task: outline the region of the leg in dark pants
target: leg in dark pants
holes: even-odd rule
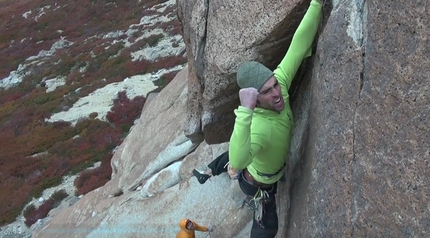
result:
[[[264,207],[265,213],[263,214],[263,218],[262,220],[265,228],[261,228],[260,226],[254,218],[250,237],[253,238],[272,238],[276,236],[278,229],[278,218],[276,210],[276,200],[277,199],[273,198],[268,202],[264,203]]]
[[[264,228],[261,227],[255,219],[253,219],[253,223],[250,238],[273,238],[277,234],[278,226],[278,218],[276,210],[276,202],[275,195],[277,191],[277,182],[269,189],[261,189],[267,191],[269,195],[269,199],[263,203],[264,213],[263,211],[262,223],[264,226]],[[255,186],[248,181],[246,179],[243,175],[243,173],[241,173],[238,179],[239,181],[239,185],[243,192],[247,195],[252,197],[258,192],[258,187]]]
[[[227,166],[226,166],[229,161],[229,158],[228,151],[226,151],[210,163],[208,165],[209,170],[208,170],[203,173],[200,172],[195,169],[193,171],[194,177],[195,175],[200,184],[204,184],[211,176],[214,176],[219,175],[224,172],[227,172]]]
[[[227,171],[227,166],[226,166],[229,161],[229,155],[227,150],[226,152],[225,152],[219,156],[208,165],[208,169],[209,167],[212,171],[212,175],[215,176]]]

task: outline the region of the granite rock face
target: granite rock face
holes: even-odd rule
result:
[[[279,183],[277,199],[279,222],[278,237],[428,237],[430,232],[430,183],[430,148],[430,99],[428,94],[430,86],[429,17],[430,3],[426,1],[363,1],[334,0],[325,2],[324,17],[316,42],[314,56],[305,60],[296,77],[291,92],[291,102],[295,123],[285,182]],[[257,60],[274,69],[286,52],[293,33],[308,6],[309,1],[191,1],[178,0],[177,4],[187,46],[188,67],[179,73],[174,80],[145,106],[140,119],[112,159],[113,179],[103,187],[89,193],[72,206],[61,211],[48,220],[32,234],[37,237],[174,237],[179,228],[177,224],[185,216],[203,225],[214,225],[218,227],[210,237],[249,237],[252,214],[247,208],[237,209],[237,203],[243,196],[236,182],[223,175],[212,178],[201,186],[190,172],[195,168],[203,169],[207,163],[228,149],[228,141],[234,121],[233,111],[238,104],[235,73],[240,63],[249,60]],[[204,237],[206,233],[197,233],[198,237]]]
[[[234,118],[233,110],[238,106],[238,87],[236,83],[236,72],[241,63],[251,60],[262,62],[267,66],[274,69],[283,57],[288,48],[289,42],[304,13],[308,6],[308,1],[289,0],[275,1],[237,1],[222,0],[210,1],[181,0],[177,1],[178,9],[178,16],[183,26],[183,37],[187,47],[187,54],[189,69],[189,78],[188,85],[189,89],[186,131],[186,135],[193,140],[204,140],[210,144],[228,141],[233,128]]]
[[[294,186],[291,204],[288,237],[427,237],[430,233],[430,187],[427,179],[430,175],[429,104],[430,74],[429,27],[430,21],[428,15],[430,5],[429,1],[333,1],[333,9],[320,36],[311,79],[308,83],[311,103],[309,107],[309,134],[305,144],[300,178]]]
[[[250,224],[252,213],[246,208],[239,209],[238,204],[244,197],[236,181],[230,180],[227,174],[213,177],[202,186],[192,174],[194,168],[204,169],[207,164],[228,149],[228,143],[209,145],[204,142],[197,144],[191,142],[184,134],[183,130],[187,91],[187,71],[185,67],[166,88],[145,105],[140,119],[112,159],[113,172],[111,181],[99,188],[87,194],[72,206],[59,211],[52,217],[47,217],[33,233],[33,237],[170,237],[174,237],[179,230],[178,222],[187,217],[203,225],[222,227],[228,225],[231,229],[216,229],[211,235],[215,237],[246,237],[248,229],[244,230]],[[204,237],[205,233],[201,233],[199,237]]]

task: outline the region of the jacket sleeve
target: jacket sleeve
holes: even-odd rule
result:
[[[322,4],[317,0],[312,0],[309,7],[297,29],[292,39],[292,41],[286,54],[283,59],[274,72],[276,78],[283,88],[288,91],[291,85],[291,83],[303,59],[311,55],[311,47],[315,37],[320,21],[322,14]]]
[[[208,231],[208,228],[204,226],[200,225],[193,221],[194,229],[198,231],[202,231],[204,232]]]
[[[239,106],[235,111],[236,119],[232,135],[230,139],[229,150],[229,157],[230,165],[236,170],[244,169],[251,163],[255,155],[263,148],[267,148],[267,135],[263,135],[265,134],[258,131],[265,131],[265,129],[259,130],[254,130],[253,129],[251,133],[253,111],[251,109],[241,106]]]

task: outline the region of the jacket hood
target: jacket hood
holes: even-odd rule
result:
[[[179,223],[180,228],[185,230],[189,230],[186,228],[186,223],[188,219],[187,218],[183,218],[185,219],[182,219]]]

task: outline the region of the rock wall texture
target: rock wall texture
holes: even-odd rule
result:
[[[204,142],[196,144],[186,137],[183,131],[186,116],[187,82],[188,71],[185,67],[166,88],[146,104],[139,120],[112,158],[113,178],[106,185],[87,194],[72,206],[53,213],[54,217],[49,217],[38,223],[38,227],[34,227],[33,237],[174,237],[179,229],[178,222],[187,217],[203,225],[221,227],[212,233],[210,237],[247,237],[252,214],[247,208],[239,209],[238,204],[244,197],[236,181],[230,180],[227,174],[215,177],[202,186],[192,175],[193,168],[204,169],[207,164],[228,149],[228,143],[209,145]],[[201,233],[196,237],[204,237],[207,233]],[[222,229],[225,225],[231,229]]]
[[[430,88],[429,16],[429,1],[384,1],[333,1],[333,8],[319,39],[317,52],[310,82],[309,132],[301,167],[301,176],[292,192],[288,237],[426,237],[430,235],[430,187],[427,179],[430,175],[430,151],[429,128],[430,98],[428,93]]]
[[[254,60],[263,62],[269,67],[274,69],[285,54],[292,36],[304,13],[308,6],[309,1],[288,0],[276,1],[268,1],[252,0],[248,1],[232,0],[203,1],[189,0],[177,0],[178,15],[183,27],[183,35],[187,48],[187,55],[189,67],[189,79],[188,83],[189,91],[188,100],[187,123],[185,129],[188,137],[196,141],[204,139],[207,143],[212,144],[228,141],[233,128],[234,118],[233,110],[238,106],[238,89],[235,78],[238,66],[245,61]]]
[[[293,84],[291,102],[295,120],[286,182],[279,184],[277,199],[280,225],[277,237],[428,237],[430,233],[430,183],[430,138],[430,99],[428,94],[430,86],[429,17],[430,3],[424,0],[396,1],[333,0],[325,2],[324,17],[315,46],[315,55],[304,62]],[[89,193],[72,206],[47,219],[32,233],[35,237],[174,237],[179,228],[176,224],[185,216],[205,225],[216,225],[215,231],[209,237],[249,237],[252,214],[247,208],[238,209],[238,202],[244,197],[235,181],[230,181],[227,175],[214,177],[201,186],[191,174],[192,168],[201,168],[228,148],[228,141],[234,121],[233,109],[238,105],[235,71],[240,63],[249,60],[257,60],[273,68],[280,62],[287,49],[293,33],[308,6],[309,1],[216,0],[212,1],[178,0],[177,4],[187,46],[188,67],[181,71],[169,85],[145,106],[139,121],[112,159],[113,177],[105,186]],[[198,237],[205,237],[206,233],[197,233]]]

